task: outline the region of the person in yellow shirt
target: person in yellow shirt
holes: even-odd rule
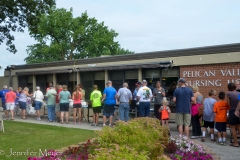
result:
[[[91,93],[90,98],[90,99],[92,103],[93,115],[93,124],[90,126],[100,126],[98,125],[99,113],[101,113],[102,106],[101,101],[102,97],[102,93],[98,90],[98,86],[96,85],[93,86],[94,91]]]

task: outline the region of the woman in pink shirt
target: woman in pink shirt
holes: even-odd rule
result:
[[[75,90],[72,95],[73,103],[74,112],[73,115],[74,120],[74,124],[76,124],[76,114],[78,114],[79,122],[80,125],[81,123],[81,109],[82,105],[81,104],[82,94],[80,90],[81,90],[78,85],[75,87]]]
[[[6,102],[6,110],[8,111],[8,115],[10,111],[11,114],[11,120],[14,120],[14,111],[13,113],[14,109],[16,96],[16,93],[14,92],[12,87],[9,87],[9,92],[7,92],[5,96]]]

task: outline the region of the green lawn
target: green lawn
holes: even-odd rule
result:
[[[94,137],[96,135],[93,131],[73,128],[69,128],[54,126],[35,124],[21,122],[11,121],[4,121],[5,133],[0,132],[0,160],[25,160],[31,155],[37,155],[37,156],[46,150],[51,149],[60,149],[74,144],[78,144],[79,142],[83,142]],[[16,154],[14,155],[10,153]]]

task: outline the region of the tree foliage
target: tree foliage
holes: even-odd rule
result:
[[[13,45],[14,37],[11,32],[23,32],[25,27],[29,27],[32,31],[33,32],[37,32],[36,24],[39,23],[39,15],[43,14],[48,12],[51,7],[55,5],[55,0],[1,0],[0,3],[0,45],[5,42],[7,46],[7,50],[8,50],[13,53],[16,53],[17,51],[14,44]]]
[[[32,30],[30,28],[30,35],[39,43],[29,46],[27,50],[28,56],[24,59],[28,63],[37,63],[53,61],[66,60],[70,60],[74,59],[85,58],[98,57],[102,55],[130,54],[134,52],[121,48],[118,42],[114,41],[118,34],[113,30],[104,25],[104,22],[99,23],[95,18],[89,18],[86,11],[82,15],[78,17],[74,18],[72,14],[72,9],[68,10],[61,8],[62,9],[52,8],[49,14],[43,14],[40,18],[40,23],[37,25],[38,31]]]

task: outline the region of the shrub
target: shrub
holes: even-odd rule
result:
[[[119,121],[114,128],[106,127],[104,127],[101,131],[97,131],[97,132],[99,136],[99,141],[101,148],[103,148],[114,149],[116,144],[118,144],[120,148],[124,147],[128,147],[132,149],[138,153],[139,154],[144,152],[150,159],[157,159],[158,156],[162,156],[164,151],[164,144],[167,144],[168,140],[168,129],[164,127],[161,126],[159,120],[151,118],[137,118],[135,119],[128,122],[128,123]]]
[[[108,159],[115,160],[120,160],[124,159],[128,160],[132,159],[143,160],[147,160],[148,158],[146,154],[147,153],[141,152],[143,153],[138,153],[135,149],[127,147],[128,146],[123,147],[125,146],[114,145],[114,147],[110,149],[108,148],[102,148],[94,150],[96,151],[94,155],[89,155],[89,159],[100,160],[110,160]]]
[[[170,142],[168,143],[167,143],[165,147],[166,147],[164,151],[168,153],[175,153],[177,150],[177,144],[176,146],[175,142]]]

